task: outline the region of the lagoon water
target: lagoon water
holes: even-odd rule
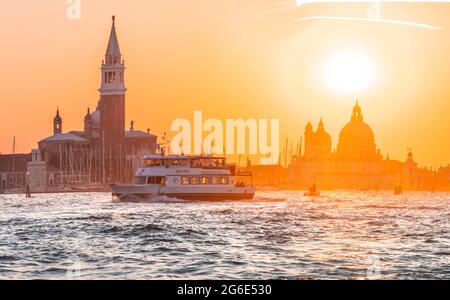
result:
[[[336,192],[325,192],[323,197],[312,199],[297,191],[258,192],[254,201],[213,203],[175,201],[167,199],[156,199],[150,202],[134,203],[114,203],[109,194],[59,194],[35,195],[30,200],[21,195],[0,195],[0,279],[243,279],[450,279],[450,193],[406,193],[401,196],[394,196],[390,193]]]

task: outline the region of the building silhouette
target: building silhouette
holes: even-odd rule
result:
[[[393,189],[399,186],[405,189],[416,190],[426,190],[436,188],[439,182],[434,171],[424,168],[419,168],[414,160],[412,152],[408,153],[407,159],[403,162],[390,159],[389,155],[384,159],[380,149],[376,148],[375,136],[370,126],[365,122],[361,107],[357,101],[353,109],[350,121],[341,130],[336,150],[332,151],[332,140],[330,135],[326,132],[323,120],[320,121],[316,132],[310,121],[305,127],[305,153],[294,158],[288,169],[287,181],[299,186],[306,187],[316,184],[325,189],[351,189],[370,190]]]
[[[111,31],[105,55],[101,65],[101,82],[99,90],[100,97],[95,111],[91,112],[89,108],[84,116],[84,127],[82,131],[74,131],[64,132],[62,111],[58,108],[53,121],[53,135],[42,140],[38,144],[38,150],[35,150],[36,158],[30,171],[30,178],[42,177],[45,172],[45,177],[38,180],[33,180],[32,189],[42,191],[55,191],[92,186],[100,186],[115,182],[131,182],[140,159],[145,154],[150,154],[158,152],[157,137],[149,132],[151,130],[141,131],[135,129],[135,122],[131,121],[129,130],[125,130],[126,98],[125,75],[125,64],[120,49],[116,29],[115,17],[113,17]],[[42,173],[42,165],[46,167]],[[40,171],[35,172],[33,167]],[[38,165],[41,159],[42,164]]]
[[[156,136],[151,134],[150,130],[142,131],[135,129],[135,122],[131,121],[128,131],[126,127],[126,106],[125,63],[119,45],[116,29],[116,20],[113,16],[112,26],[106,51],[101,66],[99,100],[96,108],[92,113],[89,107],[84,115],[84,129],[79,131],[64,131],[63,110],[58,108],[53,119],[53,134],[38,142],[38,149],[34,149],[28,154],[0,155],[0,193],[23,190],[29,185],[32,192],[52,192],[82,190],[104,190],[108,183],[121,182],[131,182],[143,155],[157,153],[159,149]],[[285,167],[280,164],[269,166],[254,166],[249,161],[246,170],[254,172],[254,184],[276,186],[284,183],[286,187],[307,188],[315,184],[324,189],[343,189],[376,190],[393,189],[399,186],[406,190],[450,190],[450,165],[436,170],[417,167],[412,151],[408,151],[406,161],[392,160],[388,154],[385,158],[376,145],[374,132],[366,122],[360,106],[357,102],[352,111],[350,120],[341,130],[336,150],[332,148],[333,142],[323,120],[319,122],[316,131],[311,121],[306,124],[304,135],[304,152],[300,142],[296,155],[291,148],[291,162],[288,166],[288,149],[285,149]]]

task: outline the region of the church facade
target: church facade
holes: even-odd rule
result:
[[[311,123],[306,124],[305,133],[304,154],[295,158],[288,168],[288,180],[297,186],[308,187],[314,184],[318,184],[320,188],[327,189],[392,190],[400,185],[403,189],[412,190],[431,190],[437,188],[436,172],[423,168],[419,168],[414,160],[412,152],[409,152],[406,161],[391,160],[389,155],[384,159],[380,151],[376,146],[374,132],[369,125],[365,123],[361,107],[357,102],[353,109],[350,122],[344,126],[340,133],[336,150],[332,151],[332,140],[330,135],[326,132],[324,123],[321,119],[316,132]]]

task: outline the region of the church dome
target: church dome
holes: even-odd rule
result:
[[[315,142],[318,144],[331,144],[332,140],[331,141],[331,137],[327,132],[323,131],[319,131],[315,133],[314,138]]]
[[[346,125],[342,130],[340,134],[340,143],[350,142],[373,143],[374,141],[374,134],[372,130],[369,125],[368,125],[362,121],[352,121]]]
[[[97,110],[91,113],[91,118],[92,122],[98,125],[100,124],[100,110],[97,109]]]
[[[91,115],[90,110],[88,107],[87,114],[85,116],[85,121],[92,121],[92,116]]]
[[[351,143],[362,143],[373,144],[375,139],[374,134],[370,126],[365,123],[363,119],[361,109],[357,103],[353,110],[351,122],[344,126],[340,134],[340,141],[339,139],[340,144]]]
[[[331,136],[325,131],[323,121],[321,120],[319,124],[318,130],[314,133],[314,142],[319,145],[331,145],[332,141]]]

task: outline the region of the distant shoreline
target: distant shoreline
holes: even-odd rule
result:
[[[256,188],[257,192],[268,192],[291,191],[307,191],[307,188],[300,187],[284,186],[261,186]],[[111,190],[105,190],[74,191],[58,191],[40,192],[32,193],[32,195],[60,194],[75,194],[98,193],[111,193]],[[364,193],[362,192],[371,193],[392,193],[392,190],[369,190],[347,189],[323,189],[320,191],[327,192],[345,192]],[[408,190],[403,192],[406,194],[409,193],[450,193],[450,190],[437,190],[433,191],[425,190]],[[5,192],[7,193],[0,192],[0,195],[25,195],[25,191],[21,192]]]

